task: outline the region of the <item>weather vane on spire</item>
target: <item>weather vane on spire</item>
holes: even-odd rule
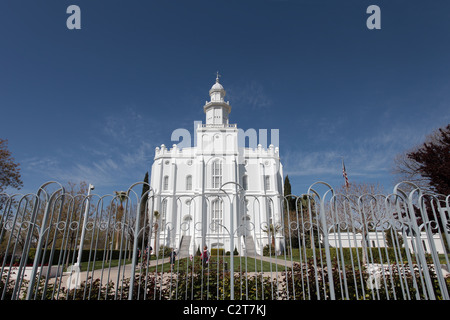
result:
[[[217,84],[219,81],[219,77],[221,77],[221,76],[217,70],[216,75],[216,80]]]

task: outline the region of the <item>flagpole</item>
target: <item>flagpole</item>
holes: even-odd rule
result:
[[[347,193],[348,195],[349,187],[349,183],[347,173],[345,168],[344,159],[342,156],[342,165],[343,169],[342,170],[343,176],[345,180],[345,184]]]

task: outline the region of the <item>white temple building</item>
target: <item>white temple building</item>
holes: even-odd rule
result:
[[[154,193],[152,210],[159,213],[158,247],[162,245],[177,249],[180,255],[194,254],[206,244],[209,250],[213,248],[222,248],[226,251],[238,250],[239,254],[261,255],[264,246],[275,242],[275,250],[279,251],[283,247],[282,234],[282,215],[283,175],[278,148],[271,145],[267,148],[258,145],[253,148],[238,145],[238,126],[229,122],[231,107],[224,99],[226,93],[218,78],[209,91],[210,99],[203,107],[206,118],[205,123],[199,124],[196,130],[196,146],[180,148],[175,145],[170,149],[163,145],[156,148],[151,173],[150,185]],[[233,247],[231,247],[231,235],[233,239]]]

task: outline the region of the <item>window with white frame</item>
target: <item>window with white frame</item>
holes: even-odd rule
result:
[[[186,190],[192,190],[192,176],[190,175],[189,174],[186,178]]]
[[[214,232],[222,232],[222,228],[221,224],[223,223],[223,203],[221,199],[217,199],[212,202],[211,219],[211,231]]]
[[[268,219],[269,225],[273,224],[273,205],[271,200],[269,200],[268,203]]]
[[[265,188],[266,190],[270,190],[270,177],[269,175],[265,175]]]
[[[162,201],[161,212],[161,225],[164,227],[166,221],[167,211],[167,199],[165,199]]]
[[[220,160],[215,160],[212,165],[212,188],[220,188],[222,184],[222,161]]]
[[[164,176],[163,181],[163,190],[168,190],[169,186],[168,188],[169,184],[169,178],[168,176]]]

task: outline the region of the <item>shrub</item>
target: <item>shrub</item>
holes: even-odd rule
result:
[[[222,256],[224,255],[225,251],[225,249],[221,248],[212,248],[210,253],[211,255],[211,257]]]
[[[7,275],[8,271],[4,270],[2,275],[0,275],[1,276],[0,281],[0,295],[4,295],[4,299],[7,300],[11,300],[13,295],[15,283],[15,281],[10,279],[7,282]],[[24,279],[24,283],[25,287],[28,285],[28,281]]]
[[[337,260],[333,260],[332,273],[335,298],[338,300],[354,300],[358,299],[371,300],[385,300],[389,299],[408,300],[417,298],[416,291],[421,300],[426,298],[426,289],[423,284],[419,279],[417,264],[414,271],[409,270],[406,265],[402,265],[392,264],[390,270],[386,267],[383,271],[378,273],[379,277],[377,281],[377,286],[369,287],[368,280],[375,280],[375,277],[367,272],[366,268],[354,270],[346,267],[345,271],[338,267]],[[293,269],[284,273],[283,286],[283,299],[309,300],[330,299],[330,284],[328,280],[328,267],[322,268],[318,265],[314,263],[313,259],[309,259],[306,263],[301,264],[295,263]],[[430,264],[429,266],[429,272],[431,276],[433,288],[437,299],[442,299],[442,294],[440,290],[436,275]],[[448,290],[450,288],[448,282],[447,283]]]
[[[272,246],[266,245],[263,249],[263,256],[272,256],[276,255],[274,246]]]
[[[160,279],[153,274],[148,274],[144,273],[143,275],[136,275],[133,284],[133,300],[164,300],[168,297],[167,289],[162,289]],[[119,299],[126,300],[128,299],[130,287],[130,279],[125,279],[123,286],[119,288],[120,295]]]
[[[228,272],[222,272],[224,269],[224,260],[218,260],[218,266],[213,268],[203,268],[199,259],[194,259],[194,263],[190,263],[179,268],[184,271],[178,273],[177,279],[168,279],[163,286],[167,288],[165,293],[173,300],[230,300],[231,296],[230,287],[231,278]],[[264,277],[260,274],[252,275],[235,273],[234,284],[235,288],[234,293],[234,299],[239,300],[247,300],[277,299],[276,287],[277,288],[276,280],[268,277]]]
[[[82,250],[81,262],[94,261],[101,261],[104,259],[110,259],[114,260],[119,259],[121,251],[122,253],[122,258],[125,259],[129,252],[124,250],[107,250],[100,249],[96,250]],[[68,261],[69,264],[75,263],[77,259],[78,254],[78,250],[66,250],[55,249],[53,252],[53,256],[51,261],[51,265],[64,264]],[[36,248],[30,248],[27,261],[27,265],[33,264],[35,258],[36,252]],[[51,249],[45,250],[45,256],[43,260],[41,255],[41,260],[45,266],[46,265],[49,264],[51,252]]]
[[[172,248],[167,246],[160,246],[158,254],[158,257],[161,258],[169,257],[171,252]]]

